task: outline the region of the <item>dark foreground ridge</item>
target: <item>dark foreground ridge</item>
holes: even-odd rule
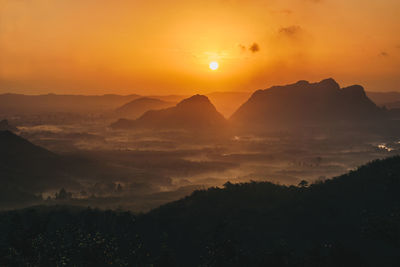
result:
[[[128,212],[61,207],[37,207],[0,213],[0,266],[7,266],[353,266],[399,266],[400,226],[400,156],[375,161],[339,177],[309,185],[305,182],[297,186],[284,186],[266,182],[238,184],[227,183],[223,188],[213,188],[195,192],[190,196],[163,206],[148,213],[136,216]]]

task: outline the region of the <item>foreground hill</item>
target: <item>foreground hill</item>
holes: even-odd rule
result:
[[[134,119],[142,115],[147,111],[152,110],[162,109],[173,106],[175,104],[172,102],[168,102],[160,100],[155,98],[143,97],[144,98],[139,98],[131,101],[116,109],[115,111],[115,115],[121,118]]]
[[[342,88],[332,79],[327,79],[317,83],[310,83],[306,81],[300,81],[294,84],[283,86],[275,86],[265,90],[259,90],[254,93],[247,102],[242,105],[232,116],[230,120],[239,126],[263,127],[282,126],[295,126],[319,123],[349,122],[353,123],[371,121],[382,118],[385,114],[384,110],[376,106],[366,95],[363,88],[358,85]]]
[[[173,129],[177,130],[181,129],[190,130],[206,130],[217,129],[225,126],[226,122],[225,118],[220,114],[206,96],[200,95],[196,95],[183,100],[174,107],[160,110],[150,110],[137,119],[135,120],[120,120],[112,124],[110,128],[119,129]]]
[[[302,183],[298,186],[285,186],[267,183],[226,184],[224,188],[214,188],[194,192],[191,196],[163,206],[148,213],[134,217],[131,213],[57,207],[33,208],[17,211],[3,212],[0,217],[0,264],[7,266],[23,265],[44,266],[68,265],[75,266],[227,266],[400,266],[398,254],[400,238],[400,156],[372,162],[340,177],[309,185]]]

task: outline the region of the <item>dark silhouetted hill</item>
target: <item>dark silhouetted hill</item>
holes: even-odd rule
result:
[[[206,130],[222,128],[226,126],[226,120],[216,109],[206,96],[199,95],[195,95],[183,100],[174,107],[160,110],[150,110],[136,120],[120,120],[110,126],[116,129],[165,129]]]
[[[43,160],[47,160],[55,158],[56,156],[55,154],[45,149],[35,145],[31,143],[25,139],[15,134],[10,131],[0,131],[0,148],[1,154],[0,152],[1,161],[4,162],[4,160],[14,160],[14,158],[21,158],[21,161],[26,161],[24,160],[31,159],[28,161],[32,161],[35,157],[39,161]]]
[[[374,119],[380,119],[385,115],[385,111],[374,104],[365,94],[363,87],[356,85],[344,88],[340,88],[336,81],[332,79],[327,79],[317,83],[310,83],[306,81],[300,81],[294,84],[283,86],[275,86],[265,90],[259,90],[254,93],[247,102],[242,105],[232,116],[230,120],[237,125],[249,127],[253,126],[262,127],[285,126],[301,126],[318,123],[325,123],[333,125],[342,122],[349,122],[354,123],[361,122],[374,121]]]
[[[27,140],[9,131],[0,131],[0,182],[2,190],[11,189],[32,194],[39,194],[48,190],[56,190],[62,187],[73,188],[78,188],[79,184],[78,180],[90,176],[89,172],[93,172],[95,176],[98,176],[97,170],[105,171],[98,166],[93,166],[93,163],[83,158],[62,156],[33,144]],[[19,201],[11,195],[14,195],[10,190],[6,195],[3,191],[1,201],[6,202]],[[19,200],[24,202],[24,199]]]
[[[127,103],[115,110],[115,115],[121,118],[135,119],[140,116],[144,114],[146,111],[153,110],[163,109],[174,105],[174,103],[164,101],[154,98],[142,97],[144,98],[140,98],[130,101],[132,102]]]
[[[60,163],[57,155],[33,144],[9,131],[0,131],[0,164],[1,202],[7,202],[31,200],[34,197],[27,197],[46,188],[50,188],[57,185],[58,181],[57,176],[59,172],[54,169]]]
[[[133,217],[130,213],[60,208],[32,208],[19,211],[2,212],[0,223],[0,264],[5,266],[24,265],[57,265],[57,259],[66,257],[71,265],[90,265],[102,266],[109,262],[119,262],[129,266],[320,266],[400,266],[398,254],[400,238],[400,156],[377,160],[339,177],[309,185],[305,181],[296,186],[277,185],[267,182],[255,182],[240,184],[225,183],[224,188],[212,188],[195,192],[186,198],[164,205],[148,213]],[[56,250],[58,257],[51,257]],[[106,253],[112,249],[113,253]]]

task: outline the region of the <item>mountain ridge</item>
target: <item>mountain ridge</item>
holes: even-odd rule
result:
[[[159,110],[152,110],[148,111],[135,120],[120,120],[110,125],[110,127],[116,129],[142,128],[151,129],[174,129],[207,130],[225,127],[226,121],[224,117],[217,111],[215,107],[206,96],[197,94],[181,101],[173,107]]]
[[[281,86],[275,86],[254,92],[250,98],[231,116],[230,121],[237,124],[248,125],[255,124],[264,125],[306,124],[304,123],[323,122],[368,120],[376,118],[381,118],[384,114],[384,110],[376,106],[367,96],[362,86],[357,85],[341,88],[337,82],[332,78],[328,78],[316,83],[312,83],[302,80],[295,83]]]
[[[146,97],[140,97],[142,98],[135,99],[121,106],[115,110],[115,115],[121,117],[125,118],[134,119],[142,115],[147,111],[150,110],[154,110],[166,108],[174,105],[174,103],[161,100],[156,98]]]

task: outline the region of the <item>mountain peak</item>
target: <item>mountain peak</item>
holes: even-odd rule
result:
[[[167,102],[156,98],[146,97],[140,97],[142,98],[135,99],[127,103],[115,110],[116,115],[120,117],[121,118],[128,118],[133,119],[137,118],[142,115],[146,112],[150,110],[154,110],[166,108],[174,105],[172,104],[174,103]]]
[[[349,121],[353,122],[369,120],[371,117],[376,118],[382,118],[383,113],[381,109],[374,104],[366,95],[362,86],[355,85],[341,89],[338,83],[332,77],[315,83],[310,83],[306,81],[298,81],[297,83],[281,86],[274,86],[269,89],[256,91],[246,103],[245,103],[232,115],[231,120],[240,124],[238,125],[247,125],[252,123],[259,126],[268,125],[271,127],[275,125],[283,126],[311,124],[330,121]]]
[[[311,84],[307,81],[305,80],[299,80],[299,81],[294,84],[298,86],[303,86]]]
[[[338,83],[332,78],[328,78],[323,80],[322,80],[318,83],[317,83],[319,86],[331,88],[338,89],[340,89],[340,87]]]
[[[343,93],[349,96],[354,97],[366,98],[367,97],[365,91],[363,87],[359,85],[354,85],[342,89],[342,93]]]
[[[45,149],[40,147],[33,144],[27,140],[15,134],[8,130],[0,131],[0,149],[3,153],[0,157],[1,158],[5,156],[10,154],[17,155],[24,157],[27,155],[34,154],[38,157],[43,156],[49,157],[54,155],[53,153]]]
[[[203,95],[195,95],[181,101],[174,107],[158,110],[150,110],[134,121],[130,120],[120,121],[110,126],[113,128],[148,128],[152,129],[156,128],[171,129],[202,129],[207,130],[207,129],[223,127],[225,126],[226,122],[225,118],[219,113],[209,99]]]
[[[208,98],[208,97],[203,95],[197,94],[183,100],[177,104],[177,107],[181,106],[192,105],[212,105],[212,104]]]

